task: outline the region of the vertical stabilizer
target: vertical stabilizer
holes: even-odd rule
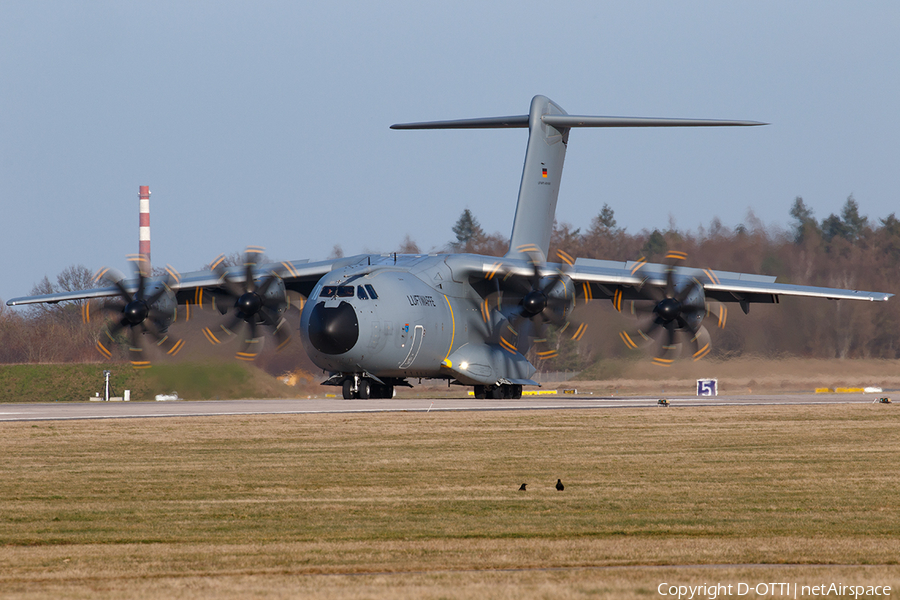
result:
[[[569,131],[569,127],[557,127],[547,124],[542,117],[549,115],[567,115],[564,110],[548,98],[540,95],[533,98],[528,118],[529,126],[529,135],[509,249],[507,256],[517,256],[538,251],[543,258],[547,258],[557,202]]]
[[[608,128],[613,127],[689,127],[752,126],[765,124],[753,121],[568,115],[564,110],[547,97],[538,95],[532,99],[529,115],[394,124],[391,129],[482,129],[529,128],[529,137],[511,237],[507,257],[526,257],[538,251],[545,260],[548,253],[569,133],[572,127]]]

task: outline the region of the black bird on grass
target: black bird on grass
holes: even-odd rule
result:
[[[526,488],[527,483],[522,483],[519,489],[519,491],[527,491]]]
[[[561,481],[561,479],[558,479],[555,488],[559,491],[563,491],[565,488]]]

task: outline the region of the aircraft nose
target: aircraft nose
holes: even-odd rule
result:
[[[308,332],[310,341],[315,348],[323,353],[333,355],[342,354],[350,350],[356,344],[359,334],[359,325],[357,316],[352,306],[346,302],[342,302],[336,308],[326,308],[324,302],[319,302],[313,309],[309,319]]]

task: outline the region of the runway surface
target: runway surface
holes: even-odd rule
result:
[[[665,409],[658,406],[659,396],[647,397],[540,396],[517,400],[478,400],[471,398],[448,399],[396,398],[385,400],[347,400],[331,398],[313,399],[255,399],[222,401],[96,402],[0,404],[0,421],[31,421],[88,419],[150,418],[269,414],[366,413],[389,412],[492,411],[529,410],[644,408]],[[722,396],[711,398],[685,397],[668,397],[670,408],[695,407],[874,403],[885,394],[785,394],[777,395]]]

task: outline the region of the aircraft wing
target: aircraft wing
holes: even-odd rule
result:
[[[319,279],[331,270],[358,262],[359,256],[310,263],[306,260],[261,264],[254,271],[261,276],[274,272],[283,279],[286,289],[308,296]],[[193,302],[199,289],[219,287],[223,284],[222,276],[211,270],[203,270],[182,274],[169,270],[170,275],[150,278],[165,281],[176,295],[178,303]],[[121,291],[115,284],[91,289],[43,295],[17,297],[8,301],[6,305],[15,306],[43,303],[55,303],[87,299],[110,298],[120,295]],[[246,277],[244,267],[238,266],[226,269],[229,281],[236,283],[243,283]],[[138,288],[137,276],[122,281],[122,286],[133,294]]]
[[[706,296],[722,302],[759,303],[778,303],[778,296],[795,296],[823,298],[836,300],[843,299],[877,301],[887,301],[893,294],[888,293],[776,283],[776,276],[770,276],[697,268],[675,267],[678,278],[696,278],[703,286]],[[645,284],[664,286],[669,265],[639,261],[621,262],[578,258],[566,274],[574,281],[588,287],[591,297],[613,298],[616,286],[638,287]]]
[[[750,303],[779,303],[779,296],[794,296],[853,300],[886,301],[894,294],[888,293],[776,283],[776,277],[761,275],[684,267],[674,267],[677,280],[696,279],[703,287],[706,297],[723,302],[738,302],[746,312]],[[640,288],[647,285],[662,287],[666,285],[667,275],[670,265],[643,261],[611,261],[579,258],[565,264],[545,264],[539,268],[541,276],[550,276],[562,272],[573,281],[580,296],[589,299],[611,299],[619,309],[623,300],[641,299]],[[500,259],[496,262],[483,261],[480,272],[472,276],[490,279],[502,272],[502,277],[518,276],[527,279],[533,277],[535,266],[523,261],[512,261],[508,259]]]

